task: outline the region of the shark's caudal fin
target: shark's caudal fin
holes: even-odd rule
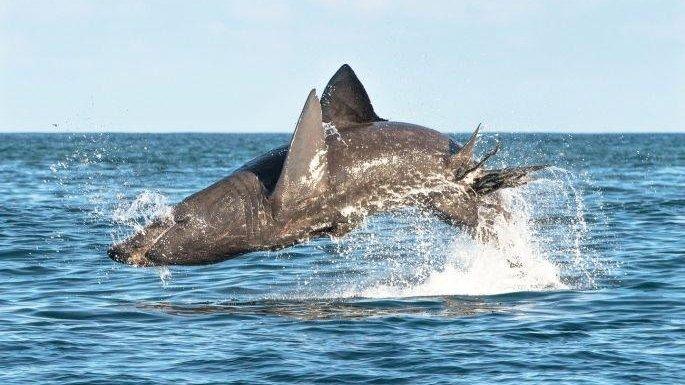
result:
[[[461,180],[472,174],[473,178],[469,188],[479,196],[483,196],[504,188],[520,186],[530,181],[529,173],[545,168],[545,165],[540,165],[499,169],[488,170],[482,167],[487,160],[498,152],[499,148],[499,143],[494,147],[479,160],[475,161],[473,158],[473,153],[481,125],[479,124],[469,140],[458,152],[451,157],[450,164],[455,174],[456,180]]]
[[[328,183],[327,148],[325,140],[325,132],[323,128],[321,106],[315,90],[311,90],[298,120],[282,170],[271,197],[274,203],[274,208],[277,213],[284,207],[293,207],[310,197],[316,196],[326,191]]]
[[[321,100],[323,122],[328,123],[332,123],[339,129],[344,128],[346,126],[386,120],[377,116],[375,112],[368,96],[363,86],[349,65],[344,64],[331,78],[323,92]]]
[[[433,208],[439,216],[448,222],[466,229],[482,240],[496,240],[496,236],[491,227],[495,217],[501,214],[507,216],[506,210],[501,204],[499,196],[490,194],[504,188],[515,187],[524,184],[530,180],[529,174],[547,166],[531,166],[488,170],[483,167],[486,161],[499,151],[499,145],[495,146],[479,160],[472,159],[480,126],[480,124],[466,144],[449,158],[449,165],[454,174],[455,180],[464,184],[466,194],[445,194],[434,197],[431,202]]]

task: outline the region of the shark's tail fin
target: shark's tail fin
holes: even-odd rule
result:
[[[499,142],[479,160],[473,160],[473,153],[477,138],[481,126],[480,123],[467,143],[453,155],[450,160],[451,166],[455,173],[455,179],[458,181],[471,179],[470,187],[477,196],[483,196],[503,188],[520,186],[530,181],[529,173],[548,167],[544,165],[540,165],[498,169],[488,170],[483,167],[487,160],[493,156],[499,151],[500,147]]]
[[[541,165],[495,169],[488,169],[484,167],[486,161],[497,153],[499,149],[498,143],[479,160],[472,158],[480,124],[469,140],[449,158],[449,168],[454,176],[454,181],[459,184],[459,191],[453,194],[439,194],[430,200],[431,207],[443,220],[464,229],[477,239],[484,242],[498,242],[496,224],[499,219],[509,220],[511,216],[503,203],[501,195],[494,193],[502,189],[523,185],[531,180],[530,174],[545,167]]]
[[[480,240],[488,242],[493,241],[498,242],[494,224],[501,215],[506,221],[511,217],[503,203],[500,195],[494,193],[505,188],[516,187],[531,181],[531,173],[546,167],[545,165],[538,165],[497,169],[485,169],[485,162],[499,151],[499,142],[479,160],[472,158],[480,124],[467,143],[451,156],[449,162],[456,181],[465,187],[465,194],[459,194],[449,197],[442,196],[433,202],[434,208],[438,213],[450,223],[464,227]]]

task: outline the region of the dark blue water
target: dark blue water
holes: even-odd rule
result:
[[[510,223],[500,223],[497,232],[505,241],[501,247],[480,244],[429,216],[410,210],[370,218],[360,229],[341,239],[322,239],[278,252],[256,253],[213,266],[160,269],[135,268],[117,264],[105,257],[106,248],[190,193],[211,184],[248,159],[287,141],[288,135],[194,135],[0,134],[0,384],[77,384],[374,383],[403,384],[494,383],[682,383],[685,372],[685,135],[499,135],[505,150],[494,165],[545,163],[555,165],[529,186],[506,192],[507,203],[517,213]]]

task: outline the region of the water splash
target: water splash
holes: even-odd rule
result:
[[[120,241],[132,233],[138,232],[153,221],[158,219],[169,220],[173,219],[173,208],[169,203],[167,197],[159,192],[147,190],[143,190],[132,201],[121,195],[117,197],[118,203],[112,212],[111,219],[117,225],[112,231],[112,237],[114,241]]]
[[[172,273],[169,267],[163,266],[161,267],[155,268],[159,277],[162,287],[166,288],[170,286],[169,285],[172,279]]]
[[[301,268],[294,297],[398,297],[436,295],[482,295],[508,292],[596,288],[596,277],[607,271],[607,265],[599,260],[587,245],[586,239],[590,230],[586,217],[582,186],[586,181],[579,176],[558,167],[552,167],[538,175],[535,181],[521,188],[507,190],[502,193],[509,211],[516,215],[509,221],[497,221],[494,229],[500,244],[480,243],[427,215],[408,209],[396,215],[382,215],[367,221],[366,225],[340,240],[316,242],[325,249],[313,264],[300,260]],[[50,173],[66,202],[80,206],[85,214],[84,226],[107,224],[113,242],[119,242],[157,218],[171,217],[172,209],[166,196],[155,191],[144,190],[134,197],[113,196],[112,190],[130,189],[131,171],[121,156],[127,149],[108,145],[108,136],[78,137],[86,143],[50,166]],[[163,287],[171,284],[171,270],[157,270]],[[111,180],[111,183],[89,183],[94,180]],[[73,193],[73,184],[78,184],[80,194]],[[77,171],[80,179],[72,178]]]
[[[110,135],[102,133],[96,134],[70,134],[65,136],[64,146],[71,149],[61,156],[59,160],[49,164],[50,178],[43,182],[49,184],[63,203],[77,205],[83,214],[82,221],[84,226],[99,225],[103,222],[110,222],[113,205],[114,191],[127,187],[133,178],[134,171],[127,166],[123,156],[127,149],[112,144]]]
[[[511,216],[498,215],[489,229],[495,236],[496,241],[479,241],[440,222],[432,216],[423,214],[415,210],[406,210],[392,217],[370,218],[362,228],[339,240],[336,245],[338,280],[324,295],[334,297],[370,297],[374,298],[452,295],[488,295],[526,291],[547,291],[596,288],[595,277],[603,271],[603,265],[584,244],[588,231],[582,192],[572,174],[560,168],[552,168],[527,186],[500,191],[503,205]],[[308,287],[321,287],[309,277]],[[320,297],[322,293],[310,293],[306,296]],[[363,265],[363,272],[357,272]]]
[[[422,282],[412,285],[398,285],[394,282],[372,285],[360,291],[358,295],[365,297],[401,297],[451,295],[487,295],[526,291],[564,290],[568,288],[561,280],[559,266],[552,261],[548,260],[527,233],[521,232],[515,221],[507,224],[496,224],[496,232],[503,244],[482,243],[462,234],[454,239],[447,258],[437,266],[433,265],[433,269]]]

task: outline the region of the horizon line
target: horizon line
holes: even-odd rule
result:
[[[168,135],[175,134],[209,134],[226,135],[237,134],[239,135],[252,134],[264,135],[269,134],[292,134],[292,131],[191,131],[187,130],[179,131],[128,131],[124,130],[118,131],[90,131],[86,130],[82,131],[78,130],[70,131],[41,130],[11,131],[6,131],[0,130],[0,134],[55,134],[59,135],[74,134],[141,134],[139,135],[152,134]],[[577,134],[581,135],[616,134],[685,134],[685,129],[677,131],[633,131],[629,130],[625,131],[534,131],[527,130],[519,131],[482,131],[482,133],[511,134]],[[437,131],[447,134],[471,134],[474,130],[456,131]]]

